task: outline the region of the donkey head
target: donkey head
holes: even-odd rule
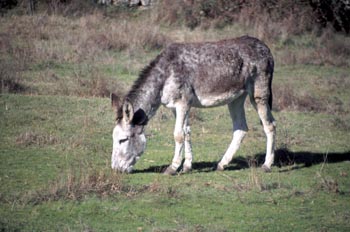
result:
[[[140,157],[144,151],[146,147],[146,138],[143,130],[145,125],[147,124],[147,116],[143,110],[139,108],[135,113],[131,102],[126,99],[122,102],[114,93],[111,96],[112,103],[112,107],[116,110],[116,125],[113,131],[113,148],[111,160],[111,164],[112,168],[121,172],[125,172],[129,173],[132,171],[133,167],[136,162]]]

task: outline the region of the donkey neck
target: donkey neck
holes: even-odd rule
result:
[[[140,74],[138,79],[135,82],[126,97],[132,104],[135,110],[142,109],[147,115],[148,119],[152,118],[155,114],[161,103],[161,91],[163,87],[164,83],[164,71],[157,65],[158,63],[159,57],[158,57],[150,63]]]

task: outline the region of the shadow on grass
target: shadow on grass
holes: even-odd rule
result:
[[[323,163],[333,163],[346,161],[350,161],[350,151],[345,152],[333,153],[316,153],[304,151],[296,152],[289,151],[288,149],[279,149],[275,151],[275,165],[281,168],[293,165],[293,167],[286,169],[281,169],[280,172],[283,172],[301,168],[310,167],[313,165]],[[265,154],[260,153],[252,157],[235,157],[231,163],[224,169],[229,171],[245,169],[254,166],[259,166],[263,163],[265,158]],[[194,162],[192,167],[194,171],[201,172],[210,172],[216,170],[217,161],[211,162],[203,161],[205,162]],[[152,166],[148,168],[141,170],[135,170],[134,173],[159,173],[164,171],[168,167],[168,163],[167,165]]]
[[[350,161],[350,151],[343,152],[319,153],[309,152],[305,151],[295,152],[290,151],[287,149],[280,149],[275,152],[276,154],[275,161],[275,165],[281,168],[285,166],[297,165],[291,169],[297,169],[301,168],[310,167],[313,165],[324,163],[334,163],[346,161]],[[259,153],[259,161],[264,162],[264,155]],[[289,171],[289,169],[284,170],[280,170],[280,172]]]

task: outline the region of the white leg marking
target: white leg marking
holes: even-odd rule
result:
[[[244,136],[245,138],[246,131],[240,130],[236,130],[233,134],[233,140],[232,140],[230,145],[222,159],[218,165],[218,169],[222,169],[231,162],[235,153],[236,153],[239,148],[241,143],[242,143]]]
[[[184,140],[185,146],[185,160],[183,170],[183,172],[187,172],[191,171],[192,167],[192,156],[193,158],[192,152],[192,148],[190,136],[191,131],[190,129],[188,115],[187,115],[185,119],[184,129],[185,137],[185,142]]]
[[[245,94],[235,101],[231,103],[228,105],[230,113],[233,123],[233,138],[229,147],[221,160],[218,165],[217,170],[223,170],[226,165],[228,165],[239,148],[248,130],[248,128],[246,122],[244,107],[244,103],[246,96],[246,94]]]
[[[267,139],[266,152],[265,161],[263,165],[263,169],[265,169],[265,171],[270,171],[272,165],[274,161],[274,157],[275,143],[276,124],[275,121],[267,104],[257,102],[257,110],[260,118],[262,122]]]
[[[266,155],[264,165],[270,169],[274,161],[274,156],[275,138],[275,131],[266,131],[266,128],[265,131],[267,138]]]
[[[187,107],[179,104],[176,108],[176,120],[174,132],[175,146],[175,151],[171,166],[173,170],[177,170],[181,164],[182,160],[182,153],[185,137],[184,130],[184,126],[185,120],[187,116],[188,111]]]

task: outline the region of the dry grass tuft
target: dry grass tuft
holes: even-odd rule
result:
[[[273,93],[275,97],[273,104],[273,109],[279,111],[288,110],[292,110],[304,112],[320,112],[332,114],[337,114],[341,115],[347,113],[348,111],[344,106],[344,104],[342,100],[335,96],[333,98],[332,96],[326,97],[325,96],[316,98],[309,93],[304,91],[300,92],[296,92],[293,88],[287,85],[275,85],[273,89]],[[327,83],[331,83],[331,80],[327,80]],[[331,87],[331,84],[327,85]],[[343,83],[346,84],[346,82]]]
[[[279,86],[274,86],[273,93],[274,91],[274,96],[279,96],[274,98],[273,107],[276,110],[286,110],[311,111],[318,112],[327,110],[326,109],[326,108],[323,104],[319,99],[315,98],[307,93],[298,94],[290,87],[285,85],[281,86],[277,85]]]
[[[143,185],[137,188],[124,183],[123,178],[125,174],[123,174],[109,170],[85,170],[79,174],[71,172],[54,181],[46,188],[32,192],[28,192],[22,196],[20,202],[27,204],[33,204],[35,205],[50,201],[67,200],[83,200],[87,197],[92,196],[103,198],[111,197],[121,195],[128,197],[133,197],[137,195],[145,193],[162,194],[170,198],[176,198],[180,197],[179,192],[175,189],[162,184],[159,180],[155,180],[151,183],[147,185]]]
[[[124,84],[115,78],[108,78],[97,69],[93,68],[86,72],[75,72],[73,80],[73,83],[66,83],[62,82],[60,88],[56,90],[59,91],[66,89],[67,92],[66,95],[91,96],[96,97],[109,97],[111,92],[113,92],[119,95],[123,95],[126,88]]]
[[[181,196],[181,195],[177,189],[167,185],[169,184],[163,184],[159,179],[155,179],[154,181],[147,185],[145,185],[140,189],[137,191],[140,193],[146,192],[154,194],[162,194],[169,198],[180,198]]]
[[[330,193],[334,193],[338,194],[342,192],[340,191],[338,181],[333,178],[328,176],[328,177],[323,176],[320,172],[317,172],[316,176],[318,180],[318,184],[317,189],[325,191]]]
[[[53,135],[49,134],[43,134],[30,131],[29,132],[25,132],[16,137],[16,144],[25,146],[38,145],[38,146],[51,145],[57,144],[59,142],[58,138]]]
[[[232,184],[231,188],[237,191],[237,193],[243,192],[243,193],[251,191],[261,192],[268,191],[272,191],[278,189],[289,189],[292,187],[279,182],[281,181],[275,182],[270,182],[266,180],[266,173],[262,171],[262,169],[258,167],[258,160],[257,160],[253,158],[248,158],[247,163],[248,161],[249,170],[250,170],[247,181],[243,183],[236,180],[236,179],[224,174],[222,175],[225,177],[230,180]],[[230,191],[229,188],[224,187],[225,192],[226,191]],[[242,196],[238,195],[241,201],[244,200]]]
[[[43,202],[62,200],[81,200],[85,197],[92,194],[102,198],[115,195],[114,194],[124,193],[128,194],[132,193],[132,189],[123,184],[122,179],[122,175],[117,173],[113,173],[107,174],[103,171],[97,172],[95,171],[91,172],[91,170],[89,174],[83,174],[80,176],[72,173],[68,173],[66,177],[56,181],[49,185],[49,187],[35,192],[29,192],[23,197],[23,201],[30,204],[39,204]]]
[[[265,189],[263,181],[261,175],[259,175],[259,171],[257,167],[257,161],[254,159],[249,159],[248,162],[250,172],[249,175],[249,179],[248,188],[253,189],[257,189],[255,190],[261,191]]]

